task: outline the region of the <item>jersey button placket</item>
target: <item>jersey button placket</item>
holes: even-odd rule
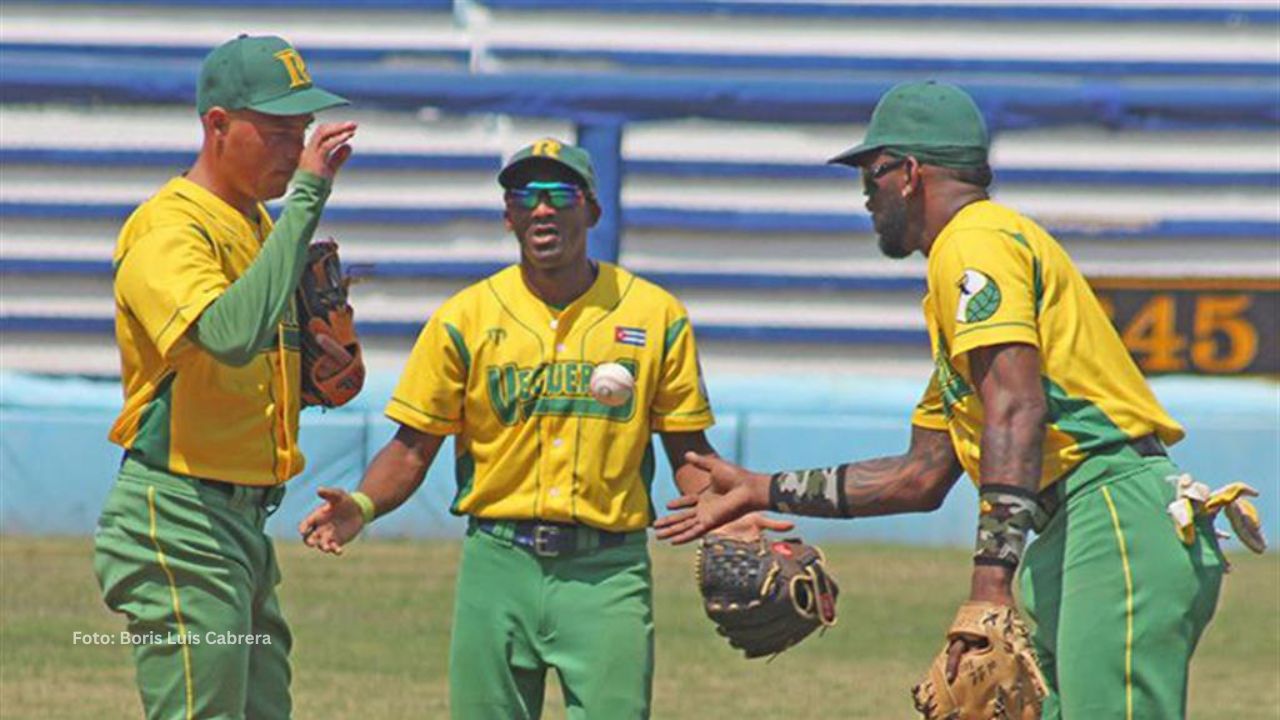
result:
[[[562,458],[565,443],[560,434],[562,430],[559,426],[562,418],[552,415],[541,417],[544,453],[541,459],[543,470],[543,506],[553,518],[562,518],[564,514],[564,496],[562,487],[563,465]]]
[[[568,497],[562,482],[566,473],[565,453],[567,449],[566,428],[567,416],[549,415],[542,418],[544,439],[550,449],[544,458],[544,477],[550,479],[545,490],[544,506],[555,509],[556,516],[563,517],[568,514],[566,505]],[[554,335],[552,345],[554,349],[552,363],[562,363],[566,361],[564,355],[567,349],[565,338],[569,327],[556,318],[552,318],[549,323]]]

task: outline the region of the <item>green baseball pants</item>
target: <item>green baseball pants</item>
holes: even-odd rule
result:
[[[1111,454],[1097,455],[1086,460],[1065,481],[1066,501],[1027,550],[1020,573],[1020,586],[1037,653],[1051,690],[1043,711],[1044,720],[1101,718],[1167,720],[1185,717],[1189,663],[1199,639],[1214,614],[1225,565],[1211,524],[1200,522],[1193,545],[1183,545],[1165,508],[1176,492],[1168,478],[1180,473],[1166,457],[1141,457],[1128,447]]]
[[[157,719],[275,720],[291,717],[289,652],[293,641],[274,592],[281,578],[272,543],[262,530],[272,503],[278,503],[283,488],[213,487],[200,481],[162,472],[127,458],[101,514],[95,537],[94,566],[107,606],[125,616],[146,718]]]
[[[473,527],[464,541],[457,587],[450,654],[450,707],[454,720],[535,720],[541,716],[547,668],[557,669],[570,720],[638,720],[649,717],[654,653],[650,563],[643,533],[635,533],[636,541],[608,548],[544,557]]]

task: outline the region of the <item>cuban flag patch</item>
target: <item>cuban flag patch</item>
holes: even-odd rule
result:
[[[615,326],[615,342],[622,344],[640,347],[646,346],[646,333],[645,329],[620,326]]]

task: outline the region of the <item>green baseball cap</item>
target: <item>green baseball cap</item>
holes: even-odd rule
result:
[[[975,167],[987,163],[990,140],[984,118],[971,97],[957,86],[932,80],[899,84],[883,95],[875,107],[863,142],[827,161],[831,164],[859,165],[869,155],[882,150],[894,151],[901,155],[914,155],[921,163],[952,167]]]
[[[582,148],[551,138],[543,138],[520,150],[511,157],[498,175],[499,185],[508,189],[523,187],[529,180],[530,171],[542,163],[551,163],[565,167],[576,175],[590,194],[596,195],[596,176],[589,153]]]
[[[254,37],[244,34],[214,49],[205,59],[201,69],[197,93],[197,110],[201,116],[215,105],[229,110],[248,109],[271,115],[300,115],[348,104],[346,99],[315,86],[300,54],[284,39],[273,36]]]

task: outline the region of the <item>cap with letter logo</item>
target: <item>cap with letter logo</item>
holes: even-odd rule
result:
[[[508,189],[523,187],[529,180],[530,171],[542,163],[552,163],[565,167],[577,176],[586,190],[593,196],[596,192],[596,180],[594,168],[589,153],[582,148],[551,138],[543,138],[520,150],[511,157],[499,174],[498,179],[501,186]]]
[[[214,106],[229,110],[248,109],[270,115],[301,115],[348,104],[346,99],[315,86],[300,53],[283,39],[276,36],[240,36],[214,49],[205,59],[201,68],[197,92],[197,110],[201,116]]]

